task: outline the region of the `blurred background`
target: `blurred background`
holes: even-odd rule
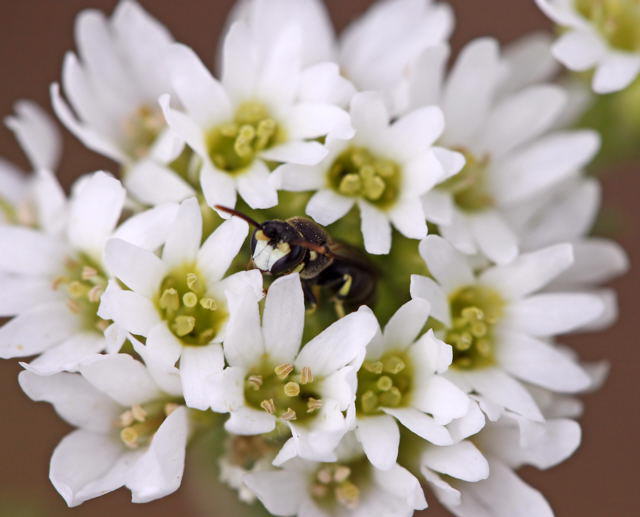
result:
[[[558,517],[633,517],[640,515],[637,489],[640,460],[640,344],[637,315],[640,268],[613,283],[619,294],[621,313],[616,325],[605,332],[565,339],[589,362],[606,358],[613,368],[604,389],[585,397],[586,411],[583,420],[583,445],[570,460],[550,471],[524,470],[522,476],[547,496]],[[169,497],[143,506],[130,504],[128,491],[121,490],[70,510],[48,482],[48,461],[55,445],[70,430],[47,404],[32,403],[20,390],[15,379],[20,369],[16,361],[1,361],[0,366],[0,517],[104,517],[117,513],[120,517],[163,516],[200,517],[226,517],[242,515],[231,494],[217,489],[213,473],[201,474],[210,461],[197,446],[188,460],[183,488]],[[59,78],[64,52],[73,48],[73,24],[76,13],[84,8],[94,7],[110,12],[117,0],[33,0],[13,1],[0,1],[0,68],[0,116],[9,115],[17,98],[33,99],[49,110],[48,85]],[[505,44],[532,30],[552,30],[546,18],[537,9],[532,0],[449,0],[456,11],[457,25],[453,38],[454,50],[476,36],[493,35]],[[140,0],[144,7],[169,27],[176,39],[193,47],[206,63],[213,63],[218,37],[234,0]],[[640,260],[640,161],[615,164],[603,173],[604,195],[603,217],[609,236],[616,238],[630,253],[632,267]],[[88,151],[66,131],[64,157],[59,172],[66,188],[79,174],[100,169],[117,171],[109,161]],[[325,0],[338,30],[372,4],[372,0]],[[28,170],[27,162],[9,130],[0,127],[0,155]],[[431,495],[429,516],[436,517],[447,515]]]

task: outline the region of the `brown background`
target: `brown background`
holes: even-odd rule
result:
[[[623,517],[640,515],[638,496],[639,387],[640,346],[637,327],[638,273],[635,271],[614,283],[620,294],[621,317],[616,326],[605,333],[574,337],[569,340],[586,360],[607,358],[613,366],[609,380],[601,391],[586,398],[583,445],[576,455],[564,464],[548,472],[525,470],[523,476],[546,494],[559,517]],[[177,493],[161,501],[142,506],[128,504],[128,495],[124,489],[69,511],[47,480],[48,460],[55,444],[69,430],[47,405],[30,402],[19,390],[15,379],[20,367],[13,361],[0,362],[0,517],[60,516],[101,517],[117,513],[122,517],[142,515],[196,517],[225,517],[237,514],[223,500],[206,510],[195,502],[199,497],[190,482]],[[111,11],[116,0],[1,0],[0,5],[0,67],[0,115],[8,115],[16,98],[31,98],[48,107],[48,83],[58,79],[64,51],[72,48],[73,20],[78,10],[91,6]],[[493,35],[505,43],[530,30],[550,28],[549,24],[533,5],[533,0],[451,0],[457,14],[457,29],[453,39],[456,48],[474,36]],[[176,39],[190,45],[209,63],[213,62],[216,42],[233,0],[142,0],[143,5],[170,27]],[[632,264],[640,258],[639,224],[640,163],[627,163],[608,171],[604,179],[605,210],[619,220],[616,237],[630,251]],[[67,133],[65,137],[65,157],[60,170],[65,185],[82,173],[111,166],[108,162],[86,150]],[[371,4],[371,0],[327,0],[334,21],[340,28]],[[2,127],[0,131],[0,155],[26,168],[26,163],[9,131]],[[446,515],[431,496],[432,516]],[[192,461],[187,468],[187,479],[196,477]]]

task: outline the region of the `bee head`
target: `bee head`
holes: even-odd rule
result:
[[[301,239],[300,233],[290,224],[284,221],[272,220],[264,223],[254,231],[251,240],[251,247],[252,259],[256,267],[262,271],[278,275],[291,272],[302,263],[306,256],[307,249],[294,243]]]

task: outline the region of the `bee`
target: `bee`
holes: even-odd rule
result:
[[[215,208],[244,220],[255,228],[251,238],[250,247],[252,263],[260,271],[277,276],[295,272],[299,272],[307,307],[311,310],[315,309],[318,303],[318,293],[323,290],[329,293],[339,318],[363,304],[371,304],[375,298],[378,275],[378,271],[358,250],[342,242],[334,241],[326,230],[320,225],[305,217],[294,217],[284,220],[270,220],[260,223],[240,212],[217,204]]]

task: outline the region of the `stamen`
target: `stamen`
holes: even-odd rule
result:
[[[334,482],[341,483],[347,480],[351,474],[351,470],[348,466],[340,465],[336,467],[334,474]]]
[[[374,362],[370,361],[366,361],[363,365],[364,369],[368,371],[369,372],[376,374],[381,374],[383,371],[383,363],[380,361],[376,361]]]
[[[322,400],[316,399],[312,397],[310,397],[307,402],[307,413],[312,413],[322,408],[323,404]]]
[[[97,276],[98,275],[98,271],[94,268],[90,266],[84,266],[81,273],[81,278],[84,280],[89,280]]]
[[[308,367],[303,367],[303,368],[300,375],[300,384],[305,385],[313,382],[314,378],[311,369]]]
[[[297,415],[295,411],[291,408],[287,408],[287,410],[279,417],[283,420],[288,421],[296,420],[297,419]]]
[[[187,273],[186,278],[186,282],[189,289],[194,290],[198,287],[198,276],[195,274],[191,272],[192,273]]]
[[[104,288],[102,286],[96,285],[90,289],[87,295],[88,300],[93,303],[96,303],[100,301],[101,297],[104,292]]]
[[[393,386],[393,382],[391,378],[385,375],[386,376],[381,376],[376,383],[377,388],[381,391],[386,392],[390,390]]]
[[[166,310],[170,312],[174,312],[178,310],[180,306],[180,300],[176,289],[172,288],[169,288],[164,290],[160,298],[158,303],[161,309]]]
[[[134,449],[139,446],[138,442],[139,434],[133,427],[126,427],[120,431],[120,437],[123,443],[129,448]]]
[[[139,422],[144,422],[147,416],[147,412],[139,405],[135,405],[131,407],[131,413],[134,419]]]
[[[265,399],[260,403],[260,407],[267,412],[267,413],[272,415],[275,414],[276,409],[275,404],[273,399]]]
[[[357,486],[349,482],[345,482],[336,488],[335,492],[337,501],[342,505],[348,509],[353,510],[357,508],[359,503],[360,497],[360,491]]]
[[[263,383],[263,377],[260,375],[252,375],[248,377],[248,382],[251,388],[257,391],[262,387]]]
[[[297,397],[300,393],[300,385],[296,382],[288,382],[284,387],[284,393],[289,397]]]
[[[176,403],[166,403],[164,407],[164,412],[166,416],[167,416],[171,415],[174,411],[180,407],[180,405]]]
[[[182,300],[184,305],[188,308],[192,308],[196,306],[198,302],[198,298],[196,294],[195,293],[190,291],[190,292],[185,293]]]
[[[395,356],[390,356],[384,359],[383,364],[383,370],[388,373],[394,374],[398,374],[404,370],[406,366],[403,360],[399,357],[394,355]]]
[[[217,304],[216,302],[213,298],[207,297],[203,298],[201,298],[199,302],[201,306],[202,307],[207,310],[211,311],[215,311],[217,308]]]
[[[293,364],[288,363],[284,363],[279,365],[274,368],[274,372],[279,379],[284,380],[293,372],[294,368]]]
[[[180,315],[175,318],[173,328],[175,332],[178,337],[183,337],[190,333],[194,330],[196,323],[195,317],[191,316]]]

